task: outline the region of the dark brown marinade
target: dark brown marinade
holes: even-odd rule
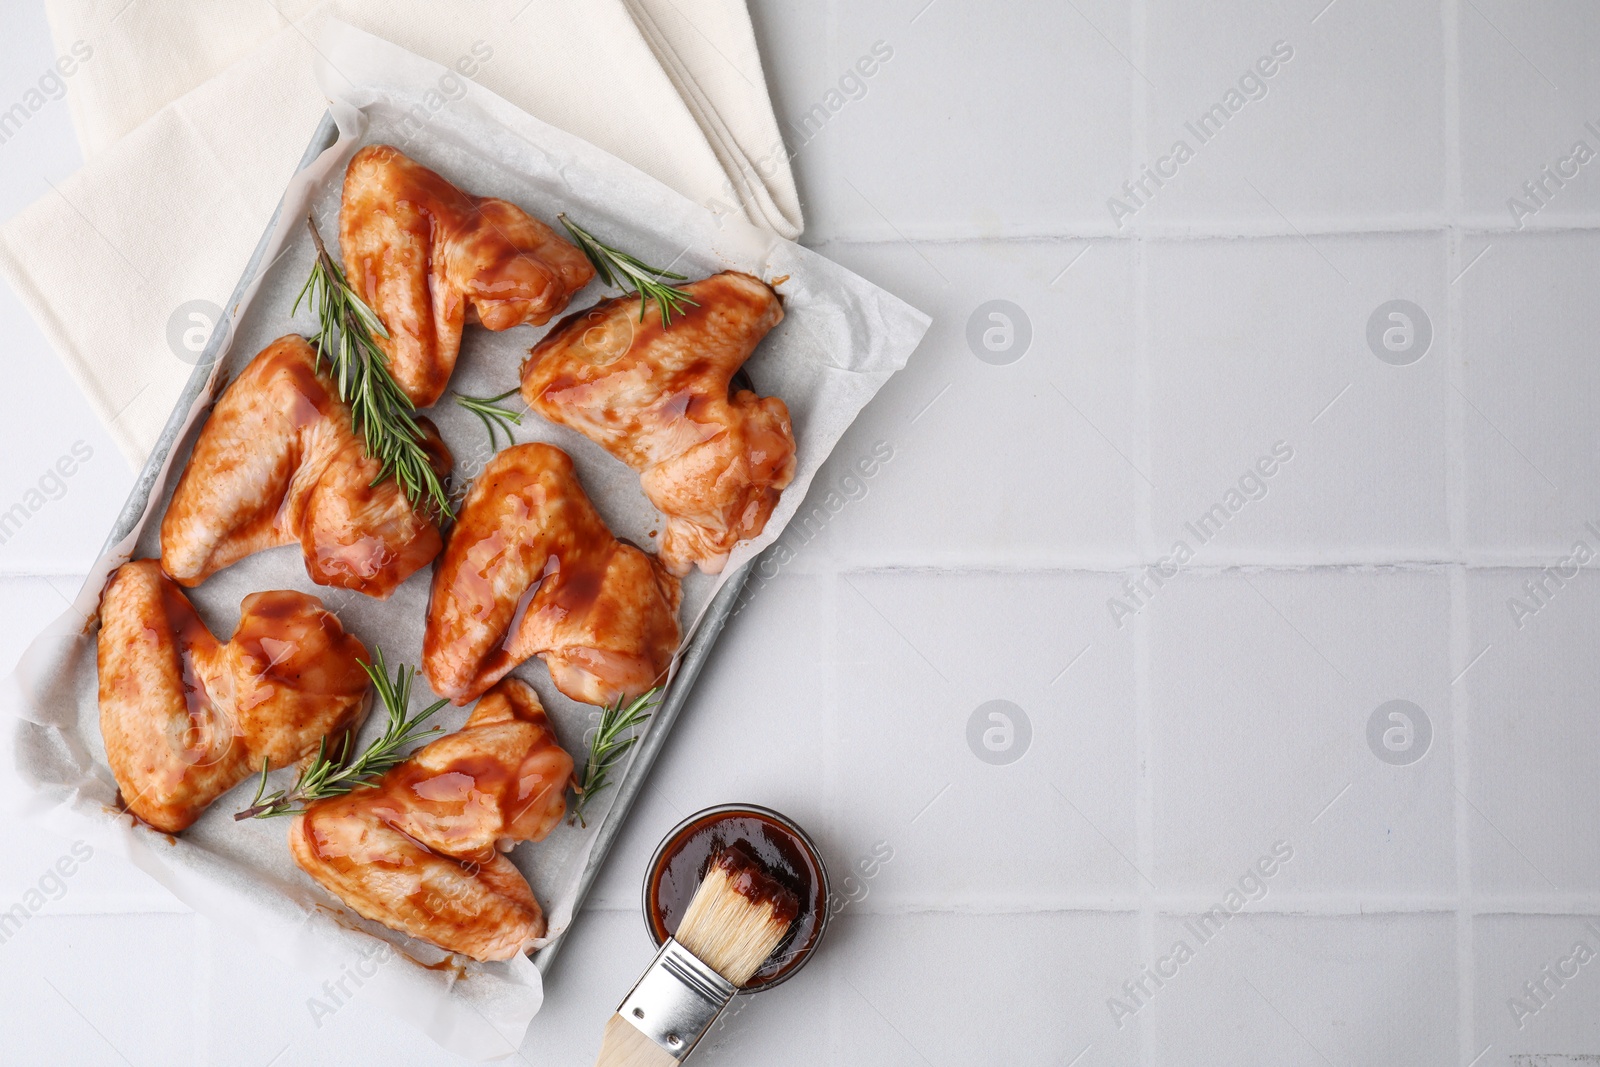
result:
[[[765,892],[777,903],[782,894],[789,894],[796,911],[788,934],[744,988],[754,989],[778,980],[802,961],[804,954],[820,936],[826,914],[823,879],[803,844],[783,825],[756,812],[726,811],[711,814],[688,825],[663,847],[662,858],[652,876],[647,895],[648,917],[655,938],[660,942],[673,935],[713,860],[759,872],[762,882],[760,889],[752,878],[753,900]]]

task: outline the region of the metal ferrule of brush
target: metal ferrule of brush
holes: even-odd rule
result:
[[[662,944],[655,958],[619,1007],[618,1014],[678,1061],[684,1059],[726,1006],[738,989],[671,937]]]

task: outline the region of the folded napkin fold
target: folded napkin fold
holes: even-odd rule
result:
[[[0,268],[134,464],[149,453],[192,366],[195,326],[226,301],[325,107],[311,64],[323,21],[336,17],[462,73],[543,120],[591,141],[714,210],[733,210],[789,239],[799,235],[802,223],[792,175],[774,148],[780,140],[744,0],[477,0],[453,5],[427,0],[278,0],[253,4],[228,0],[51,0],[48,12],[59,53],[87,56],[67,79],[69,106],[88,163],[0,229]],[[443,85],[439,105],[448,107],[451,89]]]

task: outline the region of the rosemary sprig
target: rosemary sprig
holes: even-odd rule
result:
[[[582,774],[576,778],[573,787],[576,796],[571,815],[585,826],[584,809],[590,799],[610,784],[609,775],[630,747],[638,740],[639,734],[631,731],[647,719],[652,709],[660,703],[660,688],[653,688],[625,706],[623,697],[619,696],[614,704],[603,709]]]
[[[472,397],[460,394],[456,394],[456,404],[476,414],[484,425],[489,437],[492,451],[497,449],[497,431],[503,431],[507,437],[508,447],[515,442],[511,429],[512,425],[521,426],[521,414],[496,406],[497,402],[517,394],[519,390],[515,388],[493,397]]]
[[[302,300],[308,300],[319,321],[314,341],[320,363],[326,360],[336,380],[340,399],[350,405],[354,427],[363,434],[366,453],[382,464],[374,485],[394,475],[411,505],[419,511],[433,511],[443,518],[454,518],[448,498],[423,443],[424,435],[413,414],[415,406],[393,377],[387,357],[374,338],[390,336],[377,314],[351,287],[345,274],[329,254],[310,214],[306,218],[318,253],[311,272],[291,311],[297,312]]]
[[[234,816],[236,820],[296,815],[310,802],[372,786],[377,778],[406,758],[406,749],[417,740],[441,731],[439,727],[421,730],[422,723],[449,702],[443,698],[413,716],[406,715],[415,669],[406,664],[399,667],[391,681],[381,649],[374,649],[372,663],[362,665],[390,716],[383,734],[355,759],[349,759],[353,732],[347,732],[338,757],[328,758],[326,737],[320,744],[316,758],[300,773],[293,787],[266,794],[269,761],[264,757],[258,788],[251,805]]]
[[[640,296],[640,321],[644,320],[648,300],[655,300],[661,309],[663,327],[670,326],[672,316],[685,314],[687,306],[700,306],[689,294],[673,285],[664,283],[659,279],[686,280],[686,276],[647,265],[631,255],[604,244],[561,212],[557,217],[592,264],[602,283],[626,291],[632,290]]]

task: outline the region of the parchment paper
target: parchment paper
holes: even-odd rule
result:
[[[251,797],[252,782],[227,794],[178,839],[154,831],[118,812],[116,784],[105,764],[98,722],[94,613],[105,577],[126,559],[159,556],[157,533],[167,498],[214,396],[261,349],[283,333],[312,331],[312,315],[289,313],[313,259],[304,218],[309,207],[331,248],[337,236],[340,185],[348,158],[365,143],[392,143],[471,193],[506,198],[553,225],[560,210],[614,246],[694,278],[731,268],[783,282],[786,318],[764,341],[746,368],[759,393],[780,396],[789,406],[798,445],[798,470],[761,538],[737,547],[723,575],[686,578],[683,617],[688,632],[726,576],[774,541],[799,506],[817,469],[864,405],[911,354],[929,323],[927,317],[827,260],[730,216],[719,217],[602,151],[531,117],[455,73],[342,23],[330,23],[321,42],[320,78],[341,133],[338,141],[292,181],[259,274],[234,313],[231,340],[212,373],[212,393],[196,402],[149,500],[140,528],[98,560],[75,604],[32,644],[0,693],[16,778],[0,785],[9,806],[133,861],[190,905],[320,978],[359,977],[362,996],[388,1006],[452,1051],[481,1059],[515,1051],[542,1001],[541,973],[526,957],[487,965],[455,957],[356,917],[293,866],[284,842],[287,820],[232,820]],[[233,632],[244,596],[265,589],[297,589],[316,595],[370,648],[382,647],[390,664],[419,663],[430,571],[424,568],[384,602],[310,583],[295,545],[251,556],[189,592],[206,623],[223,640]],[[662,521],[643,495],[636,474],[578,434],[547,422],[525,411],[516,441],[547,440],[571,454],[585,488],[616,535],[650,547]],[[596,799],[586,829],[564,823],[543,842],[520,844],[512,855],[547,912],[552,939],[566,930],[577,906],[578,881],[616,789]],[[450,391],[480,397],[517,386],[519,361],[545,330],[522,327],[497,334],[469,325]],[[430,412],[455,454],[454,486],[458,495],[492,454],[482,425],[446,395]],[[537,689],[563,743],[581,763],[598,710],[561,696],[536,658],[514,672]],[[573,310],[612,294],[596,283],[573,299]],[[454,730],[471,709],[446,708],[435,722]],[[382,728],[379,708],[362,731],[363,745]],[[419,674],[414,708],[434,699]],[[293,778],[287,769],[273,775],[273,789]]]

